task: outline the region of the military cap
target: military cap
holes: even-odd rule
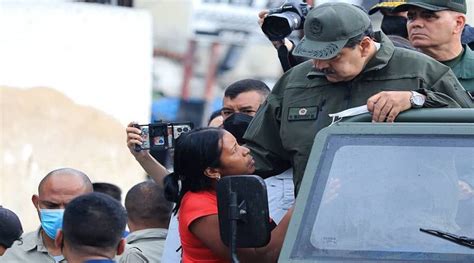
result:
[[[467,10],[466,0],[422,0],[424,1],[416,0],[407,0],[406,3],[400,5],[393,10],[395,12],[400,12],[407,11],[411,7],[418,7],[432,11],[436,12],[437,11],[449,10],[466,14]]]
[[[406,3],[406,1],[401,1],[383,0],[379,0],[379,2],[375,5],[370,8],[368,12],[369,15],[371,15],[375,13],[380,10],[385,10],[389,12],[392,12],[394,8],[402,4]]]
[[[350,39],[364,33],[370,26],[371,22],[366,12],[361,8],[354,5],[340,2],[332,2],[319,5],[314,8],[308,13],[304,26],[304,31],[305,35],[295,48],[293,52],[294,55],[316,59],[329,59],[336,56]]]

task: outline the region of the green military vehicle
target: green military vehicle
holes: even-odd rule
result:
[[[474,262],[474,109],[418,109],[401,113],[395,123],[370,123],[371,117],[368,113],[335,123],[319,132],[315,139],[280,256],[278,262],[314,262],[323,263],[348,262]],[[265,245],[269,238],[269,227],[264,223],[269,211],[261,208],[266,205],[266,192],[258,190],[264,184],[260,177],[253,176],[224,177],[218,184],[219,214],[222,240],[234,251],[236,247],[256,247]],[[239,262],[234,252],[232,262]]]
[[[280,257],[278,262],[474,262],[474,109],[431,109],[427,110],[411,110],[400,115],[395,123],[370,123],[370,115],[360,115],[323,129],[316,137],[298,196],[295,208]]]

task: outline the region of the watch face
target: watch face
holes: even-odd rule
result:
[[[422,95],[415,92],[412,92],[412,97],[411,95],[410,101],[412,105],[412,107],[416,108],[420,108],[424,105],[425,101],[425,99]]]
[[[424,100],[422,96],[416,95],[414,96],[413,97],[413,103],[417,105],[422,106],[424,104]]]

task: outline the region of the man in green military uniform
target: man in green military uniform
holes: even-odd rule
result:
[[[57,247],[54,242],[56,235],[62,224],[64,209],[69,202],[76,197],[93,191],[92,183],[86,174],[78,170],[70,168],[60,168],[49,173],[43,178],[38,187],[38,195],[32,195],[32,201],[38,213],[41,222],[41,226],[38,230],[24,234],[21,241],[15,241],[11,248],[0,258],[0,262],[21,262],[50,263],[59,262],[63,263],[67,262],[62,254],[61,247]]]
[[[400,5],[393,10],[396,12],[408,11],[408,19],[407,26],[410,42],[423,53],[450,67],[464,88],[474,94],[474,52],[470,49],[468,45],[461,43],[461,37],[466,21],[466,15],[467,8],[465,0],[427,0],[419,1],[409,0],[404,4]]]
[[[342,111],[349,108],[366,104],[373,117],[373,121],[380,122],[385,121],[392,122],[400,112],[416,107],[472,107],[473,103],[450,69],[438,62],[420,53],[394,47],[391,41],[381,32],[373,33],[370,20],[364,11],[353,5],[342,3],[328,3],[317,6],[309,12],[304,25],[305,36],[292,53],[296,55],[308,57],[312,59],[293,68],[284,74],[277,83],[265,103],[259,110],[249,127],[244,137],[249,142],[245,145],[250,149],[256,162],[257,174],[267,178],[293,166],[296,192],[299,187],[307,163],[314,137],[318,131],[332,123],[328,114]]]

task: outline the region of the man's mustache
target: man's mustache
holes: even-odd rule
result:
[[[319,70],[326,75],[333,74],[335,74],[335,71],[329,68],[326,68]]]

